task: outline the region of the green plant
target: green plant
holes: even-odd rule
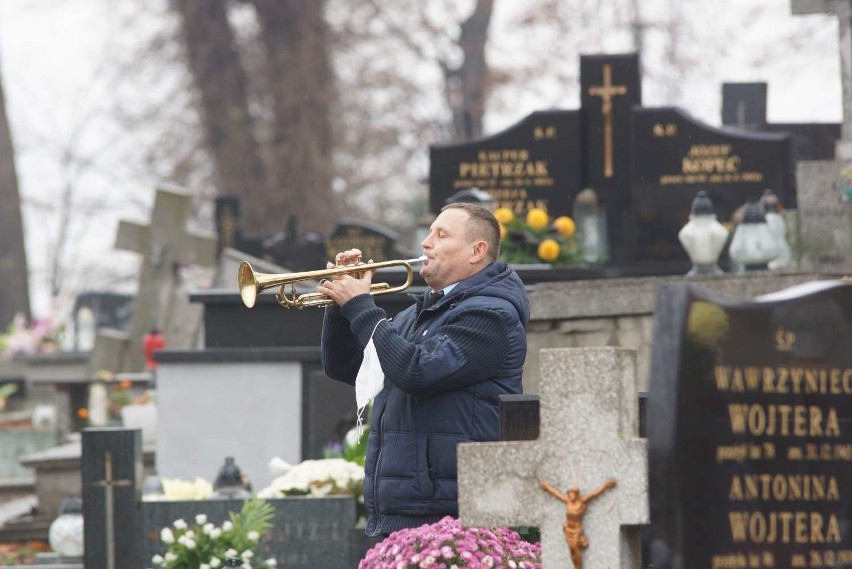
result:
[[[566,266],[584,263],[575,237],[575,223],[570,217],[562,216],[552,220],[543,209],[531,209],[524,219],[515,216],[513,212],[507,208],[501,208],[495,211],[495,216],[500,224],[501,234],[501,251],[500,258],[510,264],[548,263],[560,266]]]
[[[262,536],[270,526],[274,513],[273,507],[264,500],[256,498],[245,501],[239,513],[230,513],[230,519],[219,526],[209,523],[205,514],[198,514],[192,527],[182,519],[176,520],[172,525],[161,530],[160,539],[166,546],[165,555],[155,555],[151,560],[154,565],[169,569],[216,569],[224,566],[227,558],[240,558],[248,565],[256,569],[264,569],[274,567],[278,564],[274,558],[264,560],[257,558],[254,551]]]

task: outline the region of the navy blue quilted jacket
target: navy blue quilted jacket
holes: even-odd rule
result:
[[[326,310],[322,339],[322,357],[326,375],[353,385],[368,341],[375,327],[374,342],[385,377],[384,388],[374,401],[365,470],[364,495],[369,514],[367,535],[379,535],[436,521],[446,515],[458,515],[456,447],[461,442],[498,440],[498,395],[522,393],[522,368],[526,354],[526,328],[529,318],[529,304],[521,278],[503,262],[496,262],[460,283],[436,304],[422,311],[423,295],[391,322],[376,323],[387,316],[368,294],[357,296],[340,308],[333,306]]]

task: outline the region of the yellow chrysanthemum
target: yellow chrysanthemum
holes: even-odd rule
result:
[[[532,229],[543,229],[547,227],[549,220],[548,214],[543,209],[533,208],[527,213],[526,222]]]
[[[540,259],[546,262],[554,262],[559,256],[560,250],[560,246],[558,242],[552,239],[545,239],[538,245],[538,255]]]
[[[554,222],[554,227],[559,235],[567,237],[574,235],[576,228],[575,222],[571,218],[567,216],[559,216]]]
[[[505,239],[505,238],[507,234],[507,230],[504,224],[503,223],[499,223],[500,237],[501,239]]]
[[[502,207],[495,210],[494,214],[499,223],[504,224],[508,223],[514,219],[514,213],[508,208]]]

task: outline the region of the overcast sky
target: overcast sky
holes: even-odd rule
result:
[[[112,215],[72,226],[72,239],[89,261],[97,263],[134,263],[133,255],[112,250],[119,217],[139,217],[139,205],[129,203],[128,192],[153,197],[153,189],[140,180],[137,188],[124,181],[121,189],[115,187],[109,148],[103,148],[99,138],[98,113],[109,106],[113,94],[103,78],[104,53],[116,42],[114,23],[108,16],[107,0],[1,0],[0,5],[0,57],[9,117],[16,147],[20,189],[25,205],[25,222],[34,312],[40,316],[48,310],[44,252],[55,246],[55,203],[70,172],[61,163],[61,149],[69,144],[85,146],[96,166],[74,181],[86,187],[86,199],[111,202]],[[687,111],[710,124],[719,125],[721,82],[726,81],[764,81],[769,84],[768,117],[771,122],[838,122],[841,118],[840,89],[836,21],[828,16],[790,17],[789,0],[715,0],[711,2],[686,2],[690,7],[711,6],[712,25],[743,29],[736,42],[708,74],[689,79]],[[487,117],[487,128],[500,131],[536,109],[536,102],[519,97],[501,115]],[[800,28],[810,30],[793,55],[774,59],[772,50],[792,32]],[[669,105],[663,93],[642,87],[646,106]],[[504,31],[507,1],[501,0],[495,17],[494,34]],[[623,37],[602,42],[610,52],[627,52]],[[743,20],[747,10],[756,6],[766,8],[759,23]],[[567,96],[555,106],[576,109],[578,98]]]

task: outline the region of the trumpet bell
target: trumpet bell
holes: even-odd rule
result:
[[[244,261],[239,265],[238,272],[238,280],[240,295],[243,302],[246,307],[251,308],[255,305],[256,299],[258,293],[254,270],[248,262]]]

